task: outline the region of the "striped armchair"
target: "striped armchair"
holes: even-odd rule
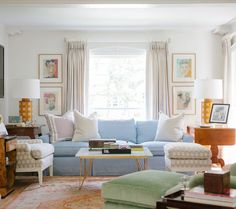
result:
[[[42,143],[42,140],[38,139],[31,139],[27,140],[18,140],[17,143],[17,155],[16,172],[38,172],[39,184],[42,185],[43,179],[43,170],[44,170],[49,167],[50,176],[54,175],[53,174],[53,157],[54,149],[53,145],[45,143]]]

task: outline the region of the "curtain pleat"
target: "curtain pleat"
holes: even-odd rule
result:
[[[165,42],[153,42],[150,44],[149,55],[149,71],[150,78],[149,82],[151,82],[150,88],[151,115],[152,119],[158,119],[158,115],[160,111],[170,116],[169,97],[168,72],[167,56],[168,54],[168,44]]]
[[[82,41],[75,41],[71,42],[70,41],[66,42],[66,83],[65,96],[66,100],[65,101],[65,106],[67,111],[77,109],[80,113],[84,114],[85,96],[85,84],[86,62],[86,57],[87,51],[86,42]]]

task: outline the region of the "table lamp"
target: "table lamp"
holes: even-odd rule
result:
[[[204,124],[208,124],[209,122],[210,115],[213,101],[213,99],[221,99],[223,98],[222,87],[222,80],[220,79],[198,79],[194,81],[194,85],[195,97],[197,99],[204,99],[201,104],[201,122]]]
[[[22,118],[23,123],[24,122],[28,122],[32,121],[32,101],[29,99],[36,99],[40,98],[40,80],[38,79],[14,79],[12,87],[13,91],[12,92],[14,98],[22,98],[21,102],[20,100],[19,103],[19,114]]]
[[[1,114],[0,117],[0,136],[3,136],[8,135],[7,129],[6,128],[3,122],[3,118]]]

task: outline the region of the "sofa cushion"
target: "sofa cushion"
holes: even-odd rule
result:
[[[34,159],[41,159],[46,157],[54,153],[54,148],[52,144],[43,143],[41,144],[30,144],[31,148],[31,154]]]
[[[131,142],[136,143],[136,129],[134,119],[129,119],[131,120],[98,120],[98,128],[100,136],[105,139],[114,138],[118,140],[130,141]]]
[[[102,188],[102,195],[105,201],[116,202],[118,201],[119,203],[123,202],[129,204],[134,204],[139,206],[155,208],[156,202],[158,200],[171,188],[175,186],[179,183],[180,179],[184,174],[172,173],[174,172],[161,171],[147,170],[143,171],[134,173],[119,177],[115,179],[105,183],[103,183]]]
[[[166,142],[162,141],[164,142],[159,141],[161,142],[157,141],[147,141],[149,142],[140,143],[145,147],[146,147],[151,151],[154,156],[164,156],[164,146],[169,143],[174,143],[172,142]]]
[[[52,143],[56,142],[57,141],[63,140],[66,138],[72,138],[72,137],[74,133],[74,119],[73,112],[71,111],[67,111],[62,117],[56,116],[52,114],[45,114],[45,116],[48,127],[50,134],[50,139]]]
[[[73,141],[69,140],[71,141],[61,141],[54,144],[55,151],[54,154],[55,157],[63,157],[68,156],[66,157],[72,156],[74,157],[81,147],[82,148],[88,147],[88,142],[77,142]]]
[[[76,110],[74,111],[75,123],[75,130],[72,141],[88,141],[91,139],[96,139],[100,138],[100,136],[98,132],[98,126],[96,117],[96,113],[89,115],[91,116],[86,117],[84,116]]]
[[[155,137],[157,129],[157,123],[159,123],[155,120],[150,120],[148,121],[138,121],[136,122],[137,138],[137,143],[142,143],[148,141],[153,141]]]
[[[182,139],[183,135],[184,114],[183,113],[177,116],[170,118],[166,115],[162,113],[160,113],[159,116],[158,125],[155,140],[160,141],[174,141],[174,142],[183,140]]]

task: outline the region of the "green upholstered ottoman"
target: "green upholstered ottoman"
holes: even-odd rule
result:
[[[183,174],[165,171],[148,170],[142,171],[134,173],[119,177],[115,179],[105,183],[102,186],[102,195],[105,200],[105,209],[140,209],[155,208],[156,202],[158,200],[170,190],[178,184]]]

